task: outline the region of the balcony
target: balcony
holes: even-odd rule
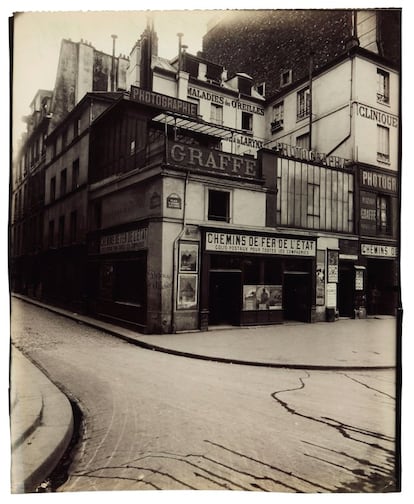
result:
[[[271,132],[272,134],[277,132],[283,129],[283,119],[279,119],[271,122]]]

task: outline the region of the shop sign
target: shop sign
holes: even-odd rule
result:
[[[133,251],[138,251],[147,248],[147,240],[148,228],[141,228],[141,229],[122,232],[101,237],[100,242],[100,254],[107,253]]]
[[[188,169],[200,170],[204,172],[220,173],[224,174],[252,179],[259,177],[258,163],[254,158],[235,155],[216,150],[194,147],[185,144],[171,143],[168,149],[168,162],[185,167]]]
[[[376,122],[385,126],[391,126],[396,128],[398,125],[398,117],[378,109],[359,103],[357,103],[357,114],[361,117],[372,120]]]
[[[343,169],[350,165],[351,161],[337,156],[327,156],[326,154],[282,143],[283,142],[277,142],[272,148],[272,150],[276,151],[278,155],[307,162],[308,161],[319,163],[325,166]]]
[[[209,101],[216,104],[230,107],[239,110],[264,116],[264,108],[259,106],[243,102],[239,99],[235,99],[205,90],[189,86],[188,89],[188,97]]]
[[[206,250],[212,251],[233,252],[284,255],[305,256],[312,257],[316,255],[316,242],[312,240],[263,236],[248,235],[219,232],[206,232]]]
[[[182,207],[182,202],[181,198],[178,194],[174,193],[172,194],[170,194],[167,198],[167,208],[176,209],[181,209]]]
[[[161,109],[194,117],[198,117],[198,106],[197,104],[182,100],[176,98],[140,88],[135,86],[131,86],[130,91],[130,96],[131,100],[147,105]]]
[[[397,184],[397,177],[395,176],[373,171],[371,170],[361,169],[361,186],[367,187],[373,189],[378,189],[378,190],[391,192],[396,194],[398,185]]]
[[[393,246],[376,244],[361,244],[361,255],[366,256],[378,257],[387,258],[397,258],[397,247]]]
[[[224,138],[223,141],[232,143],[236,145],[241,146],[247,147],[258,150],[264,147],[264,143],[262,140],[258,140],[250,136],[238,134],[235,134],[228,138]]]

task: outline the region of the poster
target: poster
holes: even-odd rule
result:
[[[247,311],[252,310],[271,310],[282,309],[282,285],[243,285],[243,310]]]
[[[325,250],[317,250],[316,274],[316,305],[323,306],[325,303]]]
[[[197,274],[180,274],[178,280],[178,284],[177,309],[192,309],[197,307]]]
[[[198,244],[193,243],[189,243],[181,242],[179,249],[179,271],[182,272],[194,272],[194,273],[198,271]]]
[[[338,283],[338,268],[339,256],[339,252],[335,250],[328,250],[328,277],[327,281],[330,283]]]

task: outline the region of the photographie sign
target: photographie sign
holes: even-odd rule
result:
[[[361,186],[372,189],[377,189],[382,191],[386,191],[392,193],[397,194],[398,190],[398,181],[396,176],[387,174],[380,172],[366,169],[362,169],[360,173],[360,178]]]
[[[262,236],[238,234],[221,232],[206,232],[206,250],[212,251],[256,253],[263,254],[288,255],[305,256],[315,256],[316,252],[316,241],[298,238],[291,238],[268,236]]]
[[[109,253],[141,250],[147,248],[147,240],[148,228],[142,228],[140,229],[127,231],[100,237],[100,253]]]
[[[132,85],[130,89],[130,96],[131,100],[147,105],[172,112],[180,113],[186,115],[194,117],[198,117],[198,104],[193,103],[151,91],[140,88]]]

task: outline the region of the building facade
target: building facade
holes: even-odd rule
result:
[[[394,313],[398,305],[399,280],[400,109],[399,68],[379,53],[385,49],[367,36],[373,17],[341,11],[352,27],[345,52],[326,54],[327,62],[306,59],[306,73],[301,63],[273,95],[264,96],[266,86],[258,85],[244,68],[230,74],[223,64],[187,53],[180,40],[178,57],[170,61],[158,56],[157,36],[149,25],[131,51],[124,81],[117,92],[89,92],[72,105],[60,105],[62,119],[49,128],[44,166],[43,249],[42,295],[45,299],[148,333],[167,333],[188,330],[204,330],[217,325],[255,325],[281,323],[288,320],[311,322]],[[74,86],[60,75],[54,96],[63,96]],[[357,25],[364,49],[355,37]],[[84,73],[94,81],[95,70]],[[85,80],[78,77],[77,90]]]

